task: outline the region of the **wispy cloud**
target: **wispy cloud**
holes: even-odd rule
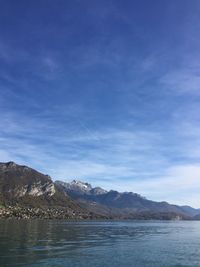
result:
[[[169,91],[173,91],[174,94],[179,94],[179,95],[184,93],[197,94],[199,95],[200,91],[200,67],[199,63],[193,62],[185,62],[186,66],[179,69],[171,70],[163,76],[160,80],[161,85],[164,86],[165,89]]]
[[[184,163],[186,164],[178,165],[169,161],[169,156],[165,157],[161,151],[168,148],[161,146],[162,137],[161,133],[137,132],[117,130],[112,129],[102,132],[96,132],[93,136],[82,128],[80,133],[74,136],[69,132],[59,136],[51,133],[50,122],[46,121],[46,124],[37,121],[37,127],[32,130],[33,122],[27,119],[13,123],[11,117],[8,117],[1,121],[1,128],[6,128],[1,133],[0,140],[1,146],[0,153],[0,157],[2,161],[14,160],[22,164],[27,164],[32,166],[52,175],[54,179],[58,179],[70,180],[74,178],[82,179],[97,185],[105,186],[108,189],[114,189],[138,192],[150,198],[161,200],[165,200],[180,204],[190,204],[198,207],[199,203],[196,198],[191,199],[191,194],[197,194],[200,187],[200,165]],[[46,131],[45,137],[41,137],[41,142],[37,141],[43,124],[43,131]],[[179,153],[183,153],[187,154],[188,150],[180,146]],[[30,135],[29,139],[24,137]],[[170,152],[174,152],[171,148]]]
[[[175,165],[164,170],[159,177],[152,179],[144,181],[144,180],[139,182],[133,181],[129,185],[137,191],[141,193],[149,198],[153,197],[158,200],[161,201],[165,200],[169,202],[174,203],[181,205],[190,205],[195,207],[199,207],[199,200],[197,196],[200,189],[200,164],[184,164],[182,165]]]
[[[165,133],[145,131],[116,129],[92,130],[82,124],[79,125],[79,129],[66,131],[63,127],[61,121],[60,125],[50,118],[43,121],[41,118],[29,119],[27,116],[20,119],[16,117],[16,114],[3,115],[1,122],[1,133],[0,137],[1,147],[0,154],[1,160],[15,160],[20,163],[29,165],[51,175],[55,179],[60,179],[69,180],[77,178],[111,189],[134,191],[153,199],[173,201],[176,203],[190,203],[197,206],[199,201],[190,201],[189,196],[199,184],[199,165],[185,163],[181,165],[177,165],[173,160],[173,148],[169,150],[165,140]],[[182,140],[176,149],[176,153],[187,155],[190,147],[186,148],[184,144],[185,140]],[[176,195],[180,189],[183,194]]]

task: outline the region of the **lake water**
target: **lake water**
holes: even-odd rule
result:
[[[102,267],[126,266],[141,267],[149,266],[153,267],[188,266],[200,266],[200,222],[179,221],[173,222],[148,221],[98,222],[77,222],[55,221],[28,221],[0,220],[0,266],[33,266],[50,266],[54,267],[59,266],[74,267],[78,266],[85,267],[95,266]]]

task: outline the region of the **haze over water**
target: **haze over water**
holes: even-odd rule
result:
[[[73,267],[80,266],[84,267],[91,266],[117,266],[126,266],[143,267],[148,266],[157,267],[200,266],[200,222],[178,221],[161,221],[137,221],[111,222],[107,221],[95,222],[39,221],[36,220],[32,221],[6,221],[0,220],[0,266],[62,266]]]

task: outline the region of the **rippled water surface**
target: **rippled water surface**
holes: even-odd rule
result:
[[[96,266],[106,267],[109,266],[128,266],[141,267],[150,266],[154,267],[159,266],[164,266],[168,267],[173,266],[200,266],[200,222],[158,222],[147,221],[143,222],[139,221],[107,222],[77,222],[55,221],[16,221],[12,220],[6,221],[1,220],[0,223],[0,266],[63,266],[72,267],[81,266],[85,267]]]

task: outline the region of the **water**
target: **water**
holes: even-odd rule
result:
[[[95,266],[96,267],[124,266],[143,267],[147,266],[152,267],[163,267],[200,266],[200,222],[183,222],[179,221],[175,222],[137,221],[109,222],[77,222],[55,221],[16,221],[12,220],[6,221],[1,220],[0,223],[0,266],[31,266],[74,267],[78,266],[85,267]]]

